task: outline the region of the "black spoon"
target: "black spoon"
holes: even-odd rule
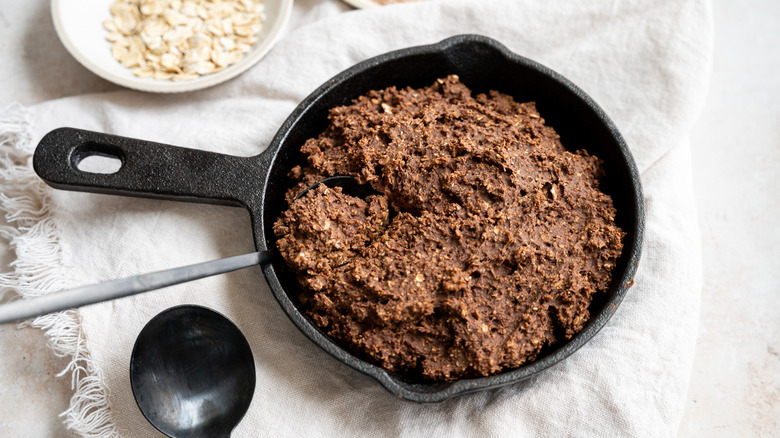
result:
[[[119,279],[77,288],[27,300],[20,300],[0,306],[0,324],[24,320],[46,314],[119,298],[207,277],[269,262],[273,256],[272,251],[258,251],[258,252],[231,257]],[[376,192],[369,184],[359,184],[355,178],[350,176],[334,176],[318,181],[305,189],[294,198],[298,199],[321,184],[331,187],[341,187],[344,193],[358,197],[365,197]]]
[[[254,360],[249,344],[239,329],[229,319],[214,311],[200,306],[186,305],[171,308],[155,316],[140,332],[132,352],[130,368],[130,381],[135,400],[144,416],[154,427],[167,436],[178,438],[206,438],[227,437],[247,412],[253,396],[256,380]]]

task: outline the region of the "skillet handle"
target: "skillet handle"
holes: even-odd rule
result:
[[[57,189],[139,197],[147,197],[172,200],[229,205],[249,206],[262,181],[263,166],[253,157],[239,157],[163,144],[73,128],[58,128],[46,134],[36,148],[33,159],[33,166],[37,174],[48,184]],[[89,156],[98,156],[118,159],[122,166],[114,173],[97,173],[81,170],[78,165]]]

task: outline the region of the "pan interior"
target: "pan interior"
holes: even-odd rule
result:
[[[269,248],[276,248],[272,225],[285,207],[284,194],[291,183],[287,175],[292,166],[306,163],[299,150],[307,139],[318,136],[328,125],[328,109],[350,103],[355,98],[372,90],[390,87],[424,87],[447,75],[456,73],[475,94],[495,90],[514,96],[517,102],[535,101],[542,116],[559,134],[565,147],[571,151],[584,149],[603,160],[606,173],[600,189],[612,197],[617,211],[616,222],[626,233],[623,252],[613,272],[613,281],[607,293],[595,297],[590,309],[591,320],[586,328],[572,339],[548,348],[532,363],[490,377],[452,383],[426,383],[405,380],[403,376],[392,375],[351,355],[326,338],[296,306],[299,285],[280,257],[264,270],[273,290],[283,307],[301,330],[332,355],[353,367],[376,378],[391,390],[404,397],[426,401],[425,393],[459,393],[509,383],[527,378],[570,354],[587,341],[607,320],[627,289],[635,269],[641,240],[641,205],[637,177],[623,140],[601,109],[579,90],[558,74],[534,62],[510,53],[501,45],[484,37],[461,36],[433,45],[406,49],[368,60],[340,74],[317,90],[302,103],[284,124],[270,148],[276,148],[276,154],[270,169],[264,197],[261,226],[255,228],[257,242],[267,243]]]

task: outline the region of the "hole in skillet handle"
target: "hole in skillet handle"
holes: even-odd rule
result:
[[[124,166],[125,158],[123,151],[117,147],[93,142],[89,142],[74,149],[70,157],[72,167],[82,172],[97,174],[112,174],[116,173]]]

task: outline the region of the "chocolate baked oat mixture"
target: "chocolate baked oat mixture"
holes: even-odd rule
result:
[[[328,129],[301,147],[309,165],[292,169],[290,176],[299,183],[286,194],[291,205],[274,224],[279,250],[304,287],[298,299],[316,325],[353,353],[392,371],[425,380],[448,380],[493,374],[533,360],[543,347],[577,334],[589,319],[588,307],[594,294],[608,289],[612,269],[621,252],[623,232],[614,224],[615,210],[611,198],[600,191],[601,161],[582,150],[573,153],[564,149],[554,129],[545,125],[533,102],[519,103],[499,92],[475,95],[454,74],[422,89],[388,89],[369,92],[349,105],[331,109]],[[321,178],[347,174],[372,185],[380,194],[363,199],[346,195],[338,188],[319,187],[293,202],[300,190]]]

